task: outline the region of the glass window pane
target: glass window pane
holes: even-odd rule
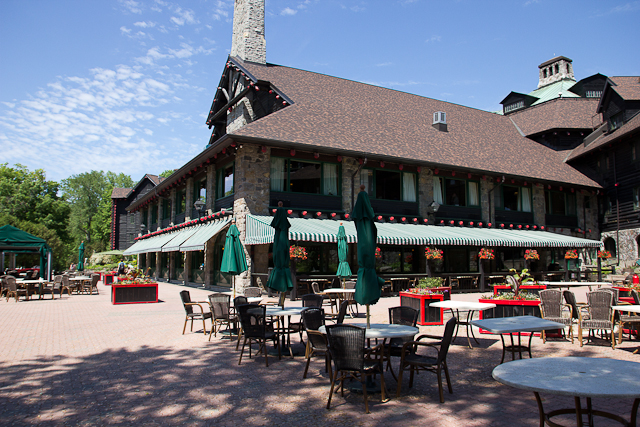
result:
[[[376,170],[375,183],[376,188],[375,191],[375,199],[394,200],[400,200],[402,192],[401,187],[401,176],[399,172],[380,170]]]
[[[360,184],[365,186],[364,191],[366,191],[370,196],[372,195],[373,185],[373,170],[367,169],[363,169],[362,171],[361,169],[360,180]]]
[[[290,191],[295,192],[320,194],[321,180],[321,164],[317,163],[310,163],[290,160],[289,180],[290,178],[289,187]]]
[[[285,189],[286,174],[285,169],[285,159],[281,158],[271,158],[270,179],[270,187],[272,191],[283,192]]]
[[[451,179],[445,179],[445,190],[446,204],[456,206],[466,206],[466,185],[465,181],[461,180]]]
[[[323,166],[323,193],[326,195],[338,195],[338,170],[336,164],[325,163]]]
[[[480,205],[479,200],[479,187],[477,182],[469,181],[468,184],[469,199],[468,204],[470,206],[478,206]]]
[[[416,187],[415,183],[416,175],[412,173],[403,173],[403,200],[409,202],[416,202]]]
[[[519,188],[517,187],[503,186],[503,209],[508,210],[517,211],[519,207],[519,203],[518,192]]]
[[[557,192],[550,192],[549,197],[551,205],[551,214],[558,215],[566,215],[565,204],[565,198],[563,193]]]
[[[222,176],[222,192],[221,197],[225,197],[233,194],[234,190],[234,171],[233,164],[223,169]]]

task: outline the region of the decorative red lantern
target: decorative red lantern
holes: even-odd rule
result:
[[[546,228],[543,226],[541,226],[540,229],[543,230]]]
[[[487,225],[488,227],[492,227],[492,223],[488,223]]]
[[[350,214],[345,214],[344,217],[346,219],[348,219],[350,216]]]
[[[425,224],[428,223],[428,219],[426,218],[424,218],[423,221]]]
[[[402,171],[404,167],[401,163],[399,166],[399,170],[401,170]]]
[[[456,176],[456,172],[454,170],[452,173],[452,176]]]
[[[337,160],[338,162],[342,162],[342,156],[337,156]]]
[[[390,221],[394,221],[395,219],[394,215],[393,217],[392,215],[389,219]]]
[[[276,211],[276,209],[272,209],[272,213],[275,213]]]
[[[504,228],[504,224],[502,223],[501,222],[500,227]]]
[[[454,220],[450,220],[450,225],[454,225],[455,221],[454,223]]]
[[[381,168],[384,168],[385,167],[385,163],[386,162],[382,161],[379,163]]]
[[[296,151],[295,149],[291,149],[290,151],[290,155],[293,156],[295,156],[296,152]]]
[[[402,217],[401,220],[403,222],[407,221],[406,220],[406,217]]]
[[[316,213],[317,216],[321,216],[322,214],[323,213],[319,211],[317,212]]]
[[[268,152],[267,151],[267,147],[266,146],[262,146],[261,148],[261,152],[264,153]]]
[[[434,174],[437,175],[439,174],[439,170],[437,167],[434,171]]]
[[[287,213],[289,214],[292,214],[293,212],[293,211],[289,209],[288,211],[287,209]]]
[[[413,218],[413,222],[416,223],[417,223],[418,219],[419,218]]]
[[[459,221],[458,225],[461,226],[464,224],[463,221]]]
[[[382,220],[382,216],[379,215],[377,218],[379,221]]]
[[[518,229],[522,229],[522,225],[520,223],[518,226]]]
[[[474,225],[474,222],[470,222],[469,225],[472,226]]]
[[[420,173],[421,172],[421,168],[419,165],[417,168],[417,172]]]
[[[305,216],[307,215],[307,211],[305,210],[306,211],[302,211],[302,215]]]
[[[332,214],[331,212],[331,217],[334,218],[335,218],[336,214],[334,211]]]

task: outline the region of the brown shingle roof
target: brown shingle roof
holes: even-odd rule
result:
[[[573,160],[579,157],[602,147],[614,141],[639,130],[640,130],[640,112],[622,126],[619,128],[608,134],[603,135],[591,143],[586,147],[582,144],[578,146],[571,152],[567,158],[567,162]]]
[[[600,186],[562,161],[562,157],[552,150],[522,136],[507,117],[446,102],[334,77],[271,64],[263,65],[238,61],[257,79],[268,81],[293,100],[293,104],[247,125],[231,134],[235,135],[288,143],[329,151],[347,153],[358,153],[403,161],[462,168],[588,186]],[[444,111],[447,115],[448,132],[439,131],[432,127],[433,112]]]
[[[628,100],[640,100],[640,77],[636,76],[620,76],[616,77],[610,77],[610,80],[615,84],[610,87],[619,94],[623,99]]]
[[[113,188],[111,196],[112,199],[118,198],[127,198],[130,193],[132,189],[130,188]]]
[[[510,114],[509,116],[522,131],[526,135],[530,136],[554,129],[592,129],[601,123],[601,115],[596,113],[599,100],[598,98],[557,98],[541,104],[516,112]]]

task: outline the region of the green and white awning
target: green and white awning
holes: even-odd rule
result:
[[[182,244],[197,232],[206,225],[197,225],[180,231],[176,233],[173,233],[174,237],[162,247],[162,252],[168,252],[179,251]]]
[[[158,235],[153,237],[138,241],[124,252],[124,255],[131,255],[150,252],[157,252],[161,251],[162,247],[178,234],[181,232],[173,232],[175,233],[170,233]]]
[[[376,223],[378,234],[377,244],[402,245],[454,245],[477,246],[538,247],[577,248],[601,247],[601,241],[573,237],[544,231],[453,227],[416,224],[386,223]],[[341,221],[326,219],[300,218],[288,218],[291,225],[288,238],[293,241],[308,241],[337,243],[337,232]],[[270,227],[272,216],[260,216],[248,214],[246,224],[246,238],[244,243],[248,245],[268,244],[273,242],[274,229]],[[343,221],[348,243],[354,243],[358,240],[354,222],[350,221]]]
[[[204,250],[205,243],[231,223],[231,217],[227,217],[217,221],[211,222],[198,228],[198,230],[181,245],[179,250],[183,252],[188,251],[193,251]]]

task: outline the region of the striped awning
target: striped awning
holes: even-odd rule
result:
[[[208,241],[214,236],[221,231],[231,222],[231,218],[228,217],[223,219],[209,223],[198,228],[196,232],[183,243],[180,246],[179,250],[183,252],[203,250],[206,243]]]
[[[378,234],[377,244],[402,245],[454,245],[477,246],[538,247],[576,248],[601,247],[602,243],[598,241],[573,237],[544,231],[455,227],[414,224],[388,223],[376,223]],[[289,239],[293,241],[337,242],[337,232],[341,221],[326,219],[298,218],[288,218],[291,225],[289,232]],[[273,216],[259,216],[247,214],[245,245],[269,244],[273,242],[274,230],[270,226]],[[353,221],[343,221],[348,242],[354,244],[357,240],[357,232]]]
[[[179,251],[180,247],[183,243],[197,232],[206,225],[199,225],[174,233],[176,237],[174,237],[162,247],[162,252],[168,252]]]
[[[172,239],[181,232],[175,232],[171,233],[163,234],[142,240],[138,241],[124,252],[124,255],[131,255],[150,252],[157,252],[161,251],[162,247]]]

